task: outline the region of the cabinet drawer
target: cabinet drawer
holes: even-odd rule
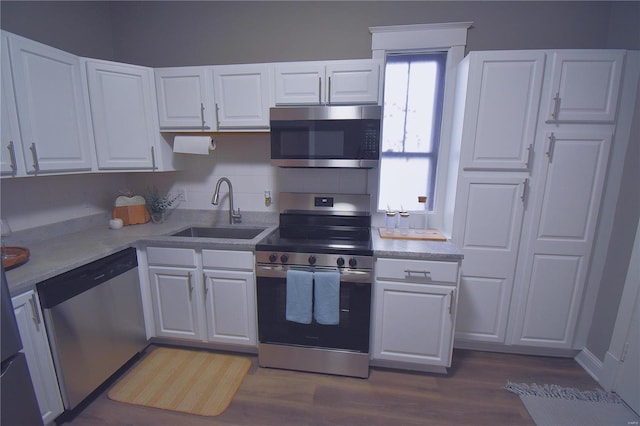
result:
[[[228,269],[240,269],[253,270],[254,264],[254,257],[252,252],[240,251],[216,250],[202,250],[203,266],[205,268]]]
[[[456,283],[458,276],[458,262],[453,262],[431,261],[399,259],[378,259],[376,263],[376,275],[380,278],[384,278],[406,280],[428,282],[445,282]]]
[[[147,260],[150,265],[177,266],[193,267],[197,265],[196,258],[196,253],[194,249],[172,248],[167,248],[149,247],[147,250]]]

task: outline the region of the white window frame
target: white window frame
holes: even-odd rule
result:
[[[455,195],[455,186],[457,179],[459,155],[451,152],[451,145],[453,126],[453,116],[457,66],[464,57],[466,44],[467,32],[473,22],[430,24],[370,27],[369,30],[372,35],[372,58],[384,63],[387,52],[436,51],[447,51],[445,82],[439,152],[437,166],[434,207],[432,211],[423,213],[424,219],[414,219],[413,224],[420,228],[422,223],[427,223],[428,228],[437,228],[447,236],[451,236]],[[374,217],[374,226],[384,226],[384,214],[377,208],[378,202],[380,171],[369,174],[369,188],[375,188],[375,194],[372,198],[372,211],[378,212]],[[384,83],[384,66],[383,64],[381,74],[380,85]]]

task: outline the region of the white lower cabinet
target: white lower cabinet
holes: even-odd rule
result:
[[[376,365],[444,372],[451,364],[456,307],[459,262],[431,261],[381,258],[376,261],[376,276],[374,287],[372,347],[372,365]]]
[[[253,346],[257,345],[256,320],[255,280],[253,253],[249,252],[236,252],[213,250],[203,250],[202,254],[203,258],[206,321],[209,341],[214,342]]]
[[[518,250],[525,207],[523,196],[526,192],[528,183],[527,175],[518,173],[513,176],[497,176],[489,177],[482,173],[465,172],[460,178],[457,196],[457,204],[467,208],[456,213],[456,221],[454,225],[457,230],[454,241],[464,253],[464,261],[461,272],[460,285],[459,310],[456,326],[456,338],[461,340],[505,343],[511,296],[514,284]]]
[[[12,301],[24,352],[44,424],[52,424],[55,418],[59,416],[64,410],[48,340],[37,294],[31,290],[12,298]]]
[[[162,267],[149,266],[149,271],[152,299],[154,307],[154,317],[157,335],[165,337],[194,339],[198,340],[202,339],[200,320],[201,315],[197,298],[194,294],[194,281],[197,275],[195,269]]]
[[[511,344],[563,349],[572,349],[577,321],[588,270],[602,195],[612,138],[611,134],[598,129],[590,129],[579,132],[550,131],[546,136],[548,143],[545,157],[538,164],[540,178],[538,190],[532,193],[531,212],[524,226],[524,237],[519,256],[520,263],[516,277],[518,284],[512,305],[514,309],[510,317]]]
[[[149,287],[153,316],[155,336],[164,338],[228,344],[236,346],[255,347],[257,343],[254,260],[252,252],[220,250],[199,250],[193,249],[148,247],[147,252]]]

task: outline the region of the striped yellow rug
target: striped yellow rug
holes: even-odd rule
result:
[[[251,361],[246,358],[212,353],[204,351],[167,348],[156,348],[131,369],[108,393],[108,397],[113,400],[133,404],[205,416],[215,416],[221,414],[229,405],[251,365]]]

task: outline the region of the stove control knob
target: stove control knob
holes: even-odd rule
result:
[[[349,258],[349,263],[350,267],[355,268],[357,265],[357,260],[355,258],[351,258],[350,260]]]
[[[343,267],[345,265],[345,261],[343,257],[339,257],[336,261],[336,262],[339,267]]]
[[[280,258],[281,262],[281,263],[285,263],[289,260],[289,256],[286,254],[282,254]]]
[[[317,259],[316,258],[315,256],[311,255],[310,257],[309,255],[308,262],[310,265],[314,265],[315,264]]]
[[[275,253],[273,253],[269,255],[269,261],[272,263],[276,262],[277,258],[277,254]]]

